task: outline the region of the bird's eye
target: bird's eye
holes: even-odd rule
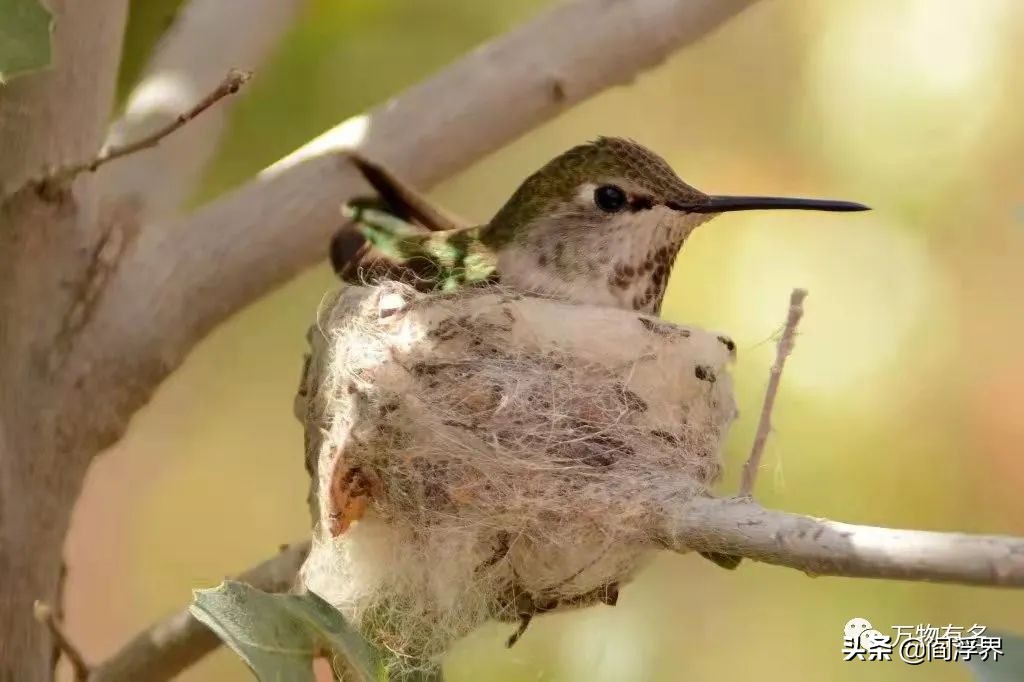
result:
[[[627,195],[620,187],[613,185],[603,185],[596,188],[594,194],[594,203],[603,211],[611,213],[619,211],[626,206],[627,200]]]

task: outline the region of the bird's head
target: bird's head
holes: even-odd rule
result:
[[[702,192],[682,181],[664,159],[637,143],[619,138],[603,138],[568,150],[527,178],[481,233],[481,238],[506,258],[500,269],[504,276],[510,271],[540,268],[533,278],[563,282],[567,289],[586,288],[593,300],[657,313],[671,266],[684,240],[694,228],[722,212],[764,209],[795,209],[837,211],[866,210],[865,206],[848,202],[770,197],[712,196]]]

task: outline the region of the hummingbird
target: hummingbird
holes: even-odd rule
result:
[[[355,154],[350,159],[378,196],[353,200],[342,210],[351,223],[338,230],[330,246],[334,271],[347,283],[364,284],[386,279],[403,281],[425,292],[496,284],[575,303],[611,306],[658,316],[672,269],[681,248],[695,228],[725,212],[786,209],[846,212],[870,210],[862,204],[848,201],[778,197],[708,195],[683,181],[661,156],[632,140],[605,136],[567,150],[527,177],[488,223],[472,226],[442,210],[380,165]],[[702,556],[728,569],[736,568],[741,559],[725,554],[700,552]]]
[[[343,227],[335,236],[331,249],[332,264],[342,280],[361,284],[382,279],[401,279],[424,291],[494,283],[575,303],[611,306],[659,315],[670,273],[683,244],[696,227],[726,212],[788,209],[845,212],[870,210],[862,204],[848,201],[776,197],[708,195],[683,181],[662,157],[638,143],[623,138],[605,137],[569,149],[526,178],[489,222],[471,226],[435,206],[380,165],[354,154],[351,160],[378,194],[377,198],[356,200],[347,205],[344,212],[357,228]]]

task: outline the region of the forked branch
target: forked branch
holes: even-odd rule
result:
[[[88,680],[90,669],[81,653],[68,636],[53,610],[48,604],[37,600],[34,605],[34,618],[49,631],[57,648],[68,660],[71,666],[74,679],[77,682]]]

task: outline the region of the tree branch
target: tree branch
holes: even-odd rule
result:
[[[179,114],[167,124],[139,139],[122,145],[106,146],[97,153],[90,160],[73,163],[53,169],[37,182],[44,185],[66,183],[82,172],[93,172],[111,161],[157,146],[163,139],[200,115],[222,99],[237,92],[251,77],[251,73],[232,69],[214,89],[185,112]]]
[[[48,680],[53,677],[52,634],[33,620],[33,600],[57,604],[62,562],[61,550],[70,515],[95,440],[86,428],[103,397],[82,401],[49,362],[61,355],[57,342],[63,313],[68,309],[74,285],[82,280],[95,242],[97,203],[93,183],[82,179],[53,199],[31,192],[7,194],[49,167],[92,154],[101,146],[110,115],[127,10],[127,0],[45,0],[53,16],[52,67],[19,78],[0,90],[0,378],[0,680]],[[3,3],[5,16],[11,3]]]
[[[92,344],[90,362],[154,356],[173,367],[194,344],[223,319],[313,263],[324,259],[341,203],[365,187],[342,153],[356,147],[419,187],[430,186],[574,104],[661,62],[674,51],[697,40],[754,0],[576,0],[557,7],[471,53],[432,78],[368,113],[337,126],[183,222],[143,231],[127,261],[111,283],[94,325],[108,335]]]
[[[293,24],[305,0],[246,0],[243,6],[221,0],[190,0],[179,11],[175,22],[158,46],[142,78],[129,97],[122,117],[112,126],[106,145],[117,146],[148,135],[171,122],[205,93],[210,92],[229,69],[257,71]],[[148,221],[172,216],[194,190],[206,165],[217,151],[217,143],[225,128],[230,108],[221,106],[177,135],[174,143],[124,161],[116,166],[104,170],[100,178],[102,196],[108,199],[130,197],[139,204],[141,218]]]
[[[87,3],[76,0],[53,0],[47,4],[53,14],[53,67],[15,80],[2,88],[0,99],[0,196],[4,196],[50,167],[86,157],[100,147],[108,125],[127,10],[127,0],[99,0]]]
[[[75,682],[87,680],[89,675],[89,667],[80,652],[67,635],[50,606],[44,602],[36,601],[34,605],[34,616],[39,623],[47,628],[53,638],[58,650],[66,656],[71,666]]]
[[[88,679],[92,682],[132,682],[143,679],[152,682],[169,680],[217,648],[221,643],[217,636],[193,617],[186,608],[154,624],[131,640],[107,660],[96,666]],[[310,543],[306,541],[287,546],[276,556],[239,575],[237,579],[267,592],[285,592],[293,587],[297,573],[309,551]]]
[[[746,497],[724,498],[699,497],[690,501],[664,523],[663,546],[677,552],[701,551],[740,557],[802,571],[808,575],[909,580],[996,587],[1024,588],[1024,538],[896,529],[850,524],[768,509]],[[135,637],[116,654],[95,669],[89,682],[126,682],[137,679],[166,680],[190,666],[220,645],[218,638],[183,610]],[[268,592],[288,589],[308,550],[309,543],[298,544],[238,578]]]
[[[1024,587],[1024,539],[1012,537],[895,529],[844,523],[763,508],[746,497],[724,499],[698,498],[691,501],[665,525],[665,545],[672,550],[714,552],[745,557],[753,560],[796,569],[813,576],[838,576],[939,582],[981,586]]]
[[[803,289],[794,289],[791,294],[788,314],[784,329],[777,345],[777,355],[771,370],[760,417],[751,452],[742,472],[742,480],[739,495],[744,496],[752,495],[768,436],[772,428],[771,419],[775,401],[786,360],[792,351],[795,343],[796,329],[803,315],[803,303],[808,293]]]
[[[194,345],[220,321],[325,255],[339,204],[363,187],[339,154],[357,132],[363,148],[419,185],[430,185],[582,99],[660,62],[675,49],[694,41],[755,0],[574,0],[472,53],[448,69],[367,115],[340,126],[185,222],[153,224],[164,206],[176,209],[217,137],[204,128],[220,124],[222,106],[180,131],[174,142],[106,167],[96,176],[80,176],[58,203],[21,192],[1,216],[0,251],[15,268],[0,269],[0,299],[8,288],[17,305],[0,306],[24,323],[16,340],[0,334],[0,367],[6,369],[0,437],[0,496],[17,501],[0,520],[16,561],[0,562],[0,634],[12,655],[0,657],[0,677],[46,679],[32,653],[43,650],[41,630],[30,618],[33,597],[52,600],[70,509],[90,459],[123,433],[129,419]],[[45,167],[87,157],[101,147],[117,59],[107,59],[103,78],[80,73],[91,61],[57,43],[58,78],[49,81],[38,108],[22,111],[30,97],[9,94],[45,76],[37,74],[15,82],[0,101],[0,176],[18,187]],[[110,139],[115,146],[142,136],[168,119],[149,124],[141,111],[175,117],[231,66],[253,67],[237,55],[226,65],[203,50],[226,52],[237,36],[271,28],[275,37],[289,21],[246,18],[246,31],[238,30],[235,3],[193,0],[192,7],[219,8],[230,17],[194,23],[212,32],[168,39],[151,71],[156,83],[185,83],[189,91],[164,109],[136,93],[124,121],[138,121],[140,128]],[[58,34],[116,54],[127,0],[99,0],[88,3],[54,0]],[[117,31],[98,26],[101,5],[119,8]],[[70,115],[103,99],[106,107],[80,121]],[[208,64],[214,75],[203,83],[185,64]],[[161,648],[154,631],[136,645],[174,652],[179,645]],[[171,628],[173,642],[193,642],[194,631]],[[251,0],[270,10],[302,0]],[[80,134],[65,146],[66,121]],[[47,362],[23,362],[39,355],[45,347]],[[26,147],[20,137],[28,129],[33,141]],[[110,192],[99,195],[91,189],[101,184]],[[195,142],[200,150],[180,151]]]

